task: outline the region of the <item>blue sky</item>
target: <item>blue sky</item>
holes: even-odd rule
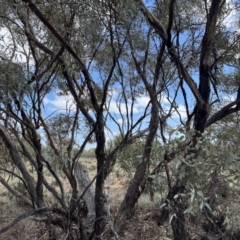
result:
[[[45,97],[44,102],[44,117],[46,117],[54,112],[57,113],[63,113],[70,108],[74,113],[75,109],[75,104],[72,96],[60,96],[55,92],[51,92]],[[118,93],[115,89],[111,94],[111,100],[109,103],[109,112],[120,125],[126,120],[126,107],[125,103],[121,102],[121,103],[117,102]],[[143,114],[145,109],[149,102],[149,98],[146,94],[136,98],[135,102],[133,106],[133,122],[136,122]],[[112,139],[115,135],[119,134],[119,130],[117,124],[112,120],[109,117],[107,121],[106,135],[106,139],[108,140]],[[179,95],[179,101],[178,110],[184,120],[186,116],[185,107],[181,103],[182,101]],[[175,125],[179,124],[179,117],[177,113],[173,111],[171,119],[169,125]],[[166,97],[162,97],[161,100],[163,108],[167,111],[170,105]],[[143,121],[141,125],[141,130],[147,127],[149,120],[150,120],[148,115]],[[131,104],[131,100],[128,100],[127,106],[130,111]],[[119,108],[122,110],[120,115]],[[149,110],[152,108],[150,106]]]

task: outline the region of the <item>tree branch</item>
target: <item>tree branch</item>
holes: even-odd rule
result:
[[[154,15],[150,12],[142,1],[143,0],[134,0],[140,4],[141,10],[146,17],[151,26],[155,29],[157,33],[163,40],[166,44],[168,48],[169,53],[176,65],[179,66],[180,71],[183,78],[191,90],[196,99],[197,102],[200,107],[204,106],[203,105],[203,100],[197,88],[197,86],[194,81],[190,76],[182,63],[179,58],[175,50],[175,46],[172,43],[168,36],[164,27],[163,26]],[[171,25],[171,21],[170,23],[169,28]]]
[[[46,18],[34,3],[30,0],[21,0],[26,3],[27,3],[29,8],[30,8],[42,22],[51,32],[59,41],[64,47],[73,57],[76,61],[81,69],[87,81],[89,91],[92,99],[92,103],[94,107],[97,112],[99,111],[99,106],[92,84],[93,80],[92,80],[91,76],[88,71],[81,59],[80,59],[76,53],[72,48],[66,41],[58,32],[53,26]]]
[[[12,188],[8,183],[9,182],[4,181],[6,180],[0,176],[0,181],[6,189],[10,192],[16,197],[22,200],[23,202],[32,207],[34,207],[34,202],[31,202],[30,199],[29,199],[23,195],[18,191]],[[3,170],[5,169],[0,169]]]
[[[225,106],[214,114],[209,118],[206,124],[206,127],[208,127],[214,123],[220,120],[229,115],[238,111],[239,111],[239,110],[238,106],[237,106],[233,108],[233,106],[240,104],[240,99],[238,99],[233,102],[232,102]]]
[[[29,211],[19,215],[11,222],[5,227],[1,229],[0,230],[0,234],[1,234],[9,230],[20,221],[35,214],[45,213],[48,212],[52,212],[63,215],[65,216],[66,214],[65,212],[57,208],[39,208],[41,209],[33,210]]]

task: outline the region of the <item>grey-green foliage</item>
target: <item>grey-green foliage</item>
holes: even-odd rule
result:
[[[143,151],[143,146],[141,142],[142,141],[135,141],[134,144],[131,144],[126,147],[123,148],[117,152],[117,162],[121,168],[130,173],[134,168],[141,160],[141,155]],[[121,135],[117,135],[113,140],[108,141],[108,145],[109,151],[110,151],[116,147],[120,143],[122,139]]]
[[[129,99],[134,102],[140,96],[147,93],[136,65],[143,70],[149,84],[156,87],[156,93],[162,97],[166,95],[170,102],[181,79],[178,73],[179,69],[167,52],[166,45],[161,63],[157,62],[162,40],[158,37],[157,32],[150,27],[135,1],[126,0],[116,1],[107,0],[97,1],[93,0],[49,1],[42,0],[34,2],[47,19],[70,46],[86,66],[94,78],[95,84],[93,88],[99,101],[103,97],[102,89],[112,67],[116,64],[115,70],[110,83],[111,89],[117,88],[116,92],[120,95],[117,100],[118,106],[129,106]],[[29,114],[30,119],[38,117],[41,113],[40,109],[47,105],[42,100],[46,94],[54,90],[61,91],[65,94],[69,93],[69,86],[62,74],[62,69],[55,57],[63,46],[23,1],[10,1],[0,0],[0,26],[9,30],[12,34],[5,51],[0,49],[0,56],[3,60],[0,64],[0,105],[6,105],[7,100],[23,90],[27,81],[32,89],[31,96],[26,102],[37,105],[24,108],[27,114],[30,108],[34,114]],[[236,148],[220,148],[211,131],[197,139],[197,144],[192,143],[196,133],[182,129],[165,144],[154,141],[148,169],[145,176],[153,179],[154,190],[166,195],[169,186],[173,186],[177,181],[185,186],[185,192],[174,196],[175,200],[180,202],[183,198],[189,203],[185,212],[194,213],[203,208],[212,208],[208,202],[210,198],[209,192],[213,190],[212,179],[216,173],[218,177],[218,183],[217,188],[231,184],[237,190],[239,181],[239,153]],[[181,62],[191,76],[198,73],[202,39],[206,22],[206,11],[204,1],[197,0],[191,1],[182,0],[176,1],[171,40]],[[216,86],[221,87],[221,91],[229,93],[228,88],[236,92],[237,80],[237,73],[224,73],[224,66],[234,64],[234,57],[239,47],[238,43],[231,44],[233,34],[224,23],[223,19],[229,14],[227,6],[219,15],[213,47],[218,49],[218,55],[219,59],[215,73]],[[66,153],[73,121],[70,115],[60,114],[46,121],[52,138],[61,155],[57,154],[48,146],[42,148],[43,154],[49,162],[60,166],[70,161]],[[117,156],[117,164],[123,169],[130,174],[135,171],[138,165],[143,159],[146,137],[134,140],[118,151]],[[78,96],[91,109],[91,101],[84,95],[88,95],[86,88],[88,82],[80,72],[80,67],[66,49],[60,54],[64,62],[64,66],[75,85],[74,89],[80,90]],[[166,28],[169,22],[168,16],[170,0],[165,1],[145,1],[162,24]],[[42,49],[26,37],[26,30],[55,55],[48,54]],[[170,162],[164,162],[164,152],[176,155]],[[237,138],[232,139],[226,134],[225,146],[231,146]],[[17,55],[20,51],[27,59],[22,59],[23,65],[17,64]],[[129,113],[128,123],[120,129],[129,129],[134,122]],[[117,146],[123,138],[118,136],[112,141],[113,148]],[[87,135],[94,124],[89,124],[81,137]],[[154,175],[148,175],[162,162],[159,171]],[[214,61],[214,52],[209,59],[209,68]],[[81,115],[80,124],[88,121]],[[13,109],[18,114],[19,107],[13,105]],[[164,104],[159,103],[160,108],[166,109]],[[116,56],[121,52],[120,58],[116,62]],[[96,112],[90,116],[96,117],[100,114]],[[26,42],[28,51],[23,51]],[[161,66],[158,75],[155,70]],[[136,62],[133,61],[132,55],[136,56]],[[126,110],[119,107],[119,112]],[[166,172],[171,176],[168,180]],[[81,93],[82,88],[87,92]],[[69,21],[73,18],[73,24]],[[23,119],[19,119],[20,125]],[[232,135],[236,132],[232,129]],[[176,98],[177,102],[181,95]],[[23,21],[27,22],[25,27]],[[55,61],[52,67],[51,62]],[[115,63],[113,60],[115,53]]]
[[[239,156],[238,156],[228,149],[220,147],[215,141],[215,136],[210,132],[206,132],[200,137],[196,139],[194,131],[185,132],[184,129],[180,129],[179,133],[165,147],[167,151],[175,152],[175,159],[169,164],[171,175],[171,179],[172,183],[178,181],[179,185],[184,185],[185,189],[184,193],[180,193],[174,196],[174,199],[180,201],[183,199],[187,200],[189,206],[185,209],[185,213],[196,214],[205,207],[212,211],[226,212],[225,206],[220,198],[230,197],[233,190],[232,186],[239,187],[240,165]],[[171,209],[171,203],[167,207]]]
[[[81,155],[81,157],[89,159],[95,159],[96,155],[95,157],[95,149],[87,149],[89,150],[84,150]]]
[[[145,145],[145,136],[142,137],[137,139],[135,139],[129,144],[128,145],[117,152],[117,162],[120,167],[124,170],[129,173],[133,172],[139,164],[143,159],[143,153]],[[163,154],[163,150],[164,150],[161,144],[156,140],[153,144],[152,148],[152,152],[150,160],[150,165],[148,166],[152,169],[155,167],[158,162],[162,160]],[[114,139],[109,141],[108,144],[110,149],[112,149],[118,145],[120,143],[121,137],[122,136],[118,135]]]
[[[174,196],[175,200],[185,199],[188,203],[188,208],[184,209],[186,214],[196,214],[206,206],[209,210],[217,209],[221,212],[217,207],[223,207],[222,196],[227,197],[231,197],[234,190],[239,186],[240,172],[240,162],[238,156],[228,149],[219,147],[219,145],[216,141],[215,136],[211,131],[205,133],[200,137],[196,139],[197,143],[195,146],[193,142],[194,130],[186,131],[183,127],[172,136],[172,140],[163,145],[156,141],[153,146],[149,169],[149,177],[153,179],[151,188],[154,192],[158,192],[162,197],[166,196],[169,183],[165,172],[164,161],[164,149],[169,153],[174,153],[175,157],[171,162],[167,163],[170,176],[171,185],[173,185],[178,181],[180,185],[185,185],[185,192]],[[142,155],[144,147],[144,138],[137,140],[117,153],[117,160],[118,166],[130,175],[142,160]],[[150,172],[161,162],[163,163],[160,168],[161,169],[156,175],[150,175]],[[117,145],[122,138],[118,136],[108,144],[111,146]],[[175,210],[171,208],[171,203],[167,206],[173,214]],[[215,198],[213,207],[209,200]]]
[[[29,89],[27,88],[26,87],[26,82],[27,84],[26,78],[24,75],[24,70],[21,65],[16,63],[10,62],[6,59],[2,59],[0,62],[0,96],[1,100],[8,101],[13,98],[20,94],[25,87],[27,91]]]
[[[48,121],[48,125],[52,136],[55,141],[58,142],[67,138],[68,138],[69,135],[71,130],[72,124],[74,119],[71,116],[71,115],[60,113],[55,116],[50,118]],[[64,105],[63,107],[65,107]]]

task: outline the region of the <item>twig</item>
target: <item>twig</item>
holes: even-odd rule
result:
[[[23,213],[18,216],[11,222],[5,227],[1,229],[0,230],[0,234],[1,234],[7,231],[15,225],[20,221],[35,214],[46,212],[51,212],[49,211],[56,212],[60,213],[64,215],[65,215],[65,212],[64,212],[59,209],[53,208],[49,208],[45,207],[47,208],[41,208],[36,210],[32,210],[28,212]]]

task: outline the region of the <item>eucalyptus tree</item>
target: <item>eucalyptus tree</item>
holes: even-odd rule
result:
[[[1,81],[0,116],[0,134],[4,146],[8,149],[12,163],[21,173],[17,174],[3,166],[2,171],[10,172],[22,181],[29,194],[29,198],[24,197],[0,177],[0,182],[34,209],[23,216],[38,213],[47,213],[47,217],[51,224],[60,227],[69,239],[78,238],[86,239],[86,234],[79,208],[82,196],[79,192],[74,171],[77,162],[87,144],[94,141],[97,166],[95,189],[96,219],[92,235],[97,239],[101,239],[107,223],[104,208],[104,182],[115,164],[118,152],[144,134],[145,138],[141,161],[137,167],[115,220],[115,226],[110,224],[112,232],[118,240],[127,219],[133,216],[136,204],[147,184],[163,167],[167,178],[168,192],[165,206],[173,206],[171,221],[175,239],[187,239],[184,221],[185,202],[183,195],[187,196],[191,190],[190,181],[197,184],[198,178],[193,176],[197,170],[189,168],[195,160],[204,165],[205,154],[203,146],[206,142],[203,134],[206,128],[229,115],[238,112],[240,104],[240,87],[236,77],[235,84],[230,83],[237,70],[236,53],[239,48],[239,39],[236,31],[231,25],[232,15],[237,13],[239,7],[237,2],[227,2],[220,0],[187,2],[183,0],[155,1],[142,2],[142,0],[122,1],[105,0],[101,1],[50,1],[13,0],[0,2],[1,49],[0,54]],[[62,180],[43,151],[43,146],[47,143],[51,148],[51,152],[59,161],[62,172],[71,186],[71,198],[68,203]],[[160,159],[157,168],[149,168],[152,148],[157,136],[164,146],[164,159]],[[114,124],[121,139],[110,152],[106,147],[106,132],[111,132],[113,128],[107,125]],[[54,107],[54,100],[50,99],[55,93],[67,98],[72,103],[57,108],[49,107],[50,102]],[[234,100],[213,112],[214,107],[227,93],[226,88],[231,88]],[[166,130],[167,126],[178,129],[182,125],[181,136],[182,142],[169,138]],[[47,206],[44,197],[44,187],[50,192],[58,203],[58,207]],[[45,175],[44,168],[54,177],[60,191],[52,187]],[[168,167],[177,159],[177,153],[182,157],[177,163],[177,171],[169,171]],[[214,167],[211,162],[211,169],[207,163],[203,178],[207,179]],[[35,176],[29,173],[28,165],[35,169]],[[177,120],[177,126],[172,123],[173,116]],[[154,170],[150,178],[148,168]],[[63,139],[67,146],[62,150]],[[0,233],[10,228],[5,227]],[[29,148],[35,153],[30,154]],[[144,105],[139,104],[144,99]]]

